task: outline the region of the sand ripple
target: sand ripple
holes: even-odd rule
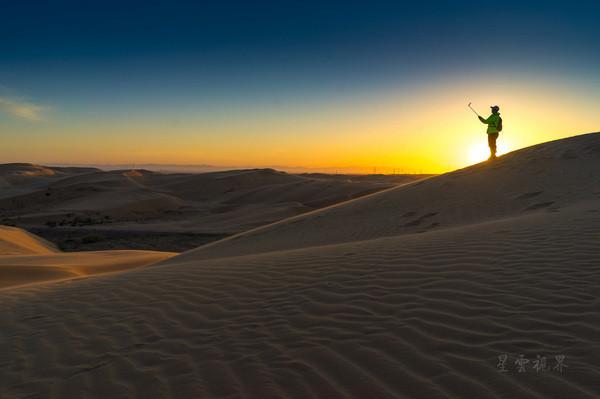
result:
[[[51,397],[294,398],[597,398],[600,391],[599,304],[596,293],[600,284],[600,252],[596,251],[600,218],[595,216],[580,222],[572,222],[585,209],[578,209],[538,220],[534,215],[519,222],[504,220],[452,230],[248,256],[174,264],[120,274],[2,292],[0,296],[2,334],[0,391],[4,397]],[[537,354],[548,356],[551,365],[554,354],[565,354],[568,367],[562,374],[555,371],[518,373],[513,363],[508,374],[497,370],[497,356],[503,353],[535,359]]]

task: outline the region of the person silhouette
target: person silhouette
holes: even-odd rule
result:
[[[488,145],[490,149],[490,155],[489,160],[492,160],[496,158],[497,147],[496,142],[498,138],[499,133],[502,129],[502,119],[499,112],[500,108],[496,105],[491,106],[491,110],[492,114],[486,119],[478,115],[479,120],[483,123],[488,125],[487,129],[488,141]]]

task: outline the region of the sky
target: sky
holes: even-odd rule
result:
[[[599,1],[414,2],[250,1],[179,2],[175,1],[55,1],[0,2],[0,162],[28,162],[46,164],[140,164],[217,165],[229,167],[268,167],[367,172],[440,173],[481,161],[486,155],[485,127],[466,106],[470,101],[483,116],[489,115],[489,105],[500,105],[504,128],[497,145],[502,153],[549,140],[600,130],[600,46]]]

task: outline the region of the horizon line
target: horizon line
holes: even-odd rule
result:
[[[190,169],[188,173],[200,173],[236,170],[269,169],[292,173],[314,173],[337,174],[349,174],[372,175],[376,174],[389,175],[433,175],[440,174],[417,168],[407,168],[380,166],[328,166],[316,167],[294,166],[272,165],[230,165],[196,164],[156,163],[73,163],[51,162],[4,162],[0,164],[26,164],[53,167],[92,167],[100,169],[115,170],[130,170],[145,169],[157,171],[168,171],[168,168],[172,168],[179,172],[184,171],[181,169]]]

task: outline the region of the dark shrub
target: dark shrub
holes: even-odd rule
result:
[[[82,238],[81,241],[82,244],[89,244],[99,242],[104,240],[105,239],[103,236],[95,234],[91,235],[89,235]]]

